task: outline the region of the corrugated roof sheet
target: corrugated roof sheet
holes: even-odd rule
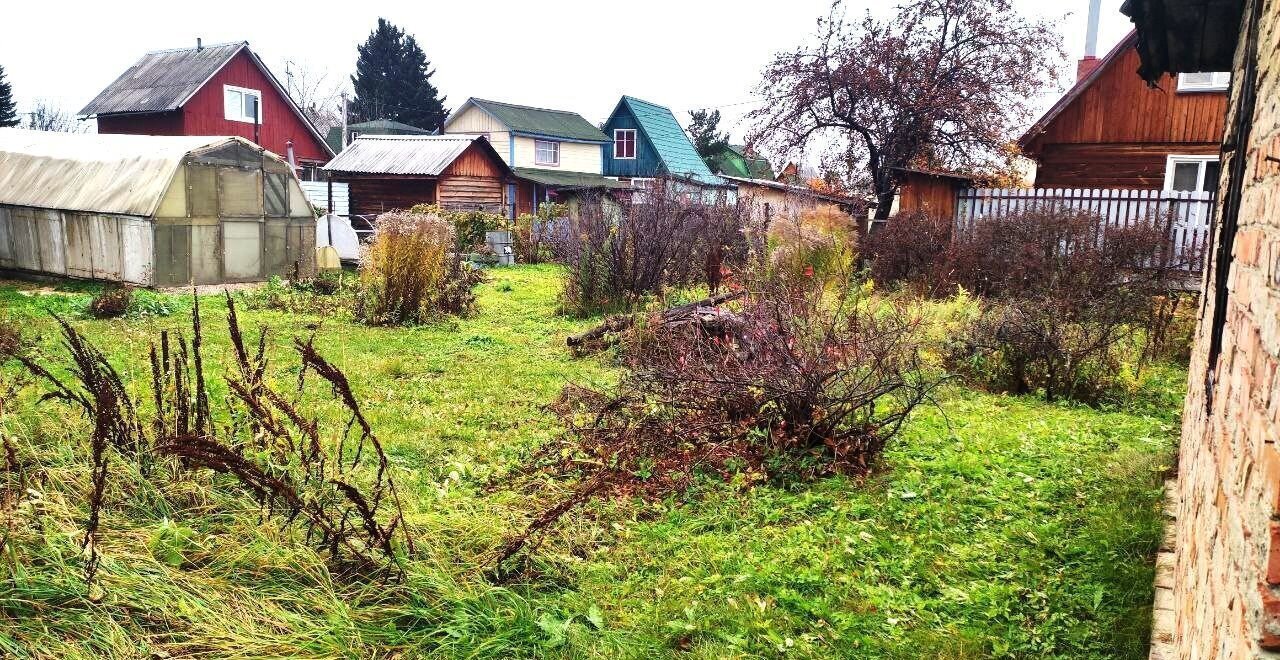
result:
[[[201,48],[167,50],[148,53],[101,92],[80,111],[81,116],[137,112],[159,112],[177,109],[228,61],[246,46],[246,41],[228,44],[212,45]]]
[[[547,186],[562,188],[630,188],[630,185],[616,180],[607,178],[599,174],[518,167],[513,169],[516,176]]]
[[[514,132],[573,140],[605,143],[611,141],[599,128],[593,125],[580,115],[574,112],[524,106],[482,99],[472,98],[467,101],[477,106],[492,115]]]
[[[372,174],[382,174],[438,176],[469,147],[478,141],[483,141],[488,146],[486,139],[480,136],[460,134],[415,136],[389,135],[361,136],[350,142],[346,149],[323,167],[327,171]],[[494,152],[495,161],[502,162]]]
[[[237,137],[110,135],[59,133],[0,128],[0,204],[149,217],[154,213],[186,154],[238,140],[258,150],[256,145]]]
[[[699,155],[672,113],[668,108],[625,95],[621,101],[628,106],[650,142],[657,152],[668,174],[675,177],[684,178],[710,185],[728,185],[713,174]]]

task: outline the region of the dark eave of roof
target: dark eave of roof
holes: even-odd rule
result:
[[[1236,46],[1242,30],[1245,0],[1126,0],[1120,10],[1135,23],[1138,36],[1137,47],[1142,64],[1138,72],[1153,87],[1165,74],[1233,70]]]

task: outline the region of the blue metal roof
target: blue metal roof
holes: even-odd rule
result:
[[[709,185],[733,185],[714,175],[699,155],[669,108],[624,95],[620,103],[627,106],[658,155],[667,173],[674,177],[691,179]]]

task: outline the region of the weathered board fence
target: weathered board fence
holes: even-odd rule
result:
[[[998,217],[1042,206],[1057,206],[1091,213],[1104,220],[1106,227],[1123,227],[1142,221],[1157,220],[1166,225],[1174,248],[1174,259],[1188,270],[1199,272],[1203,265],[1215,201],[1215,193],[1200,191],[1175,191],[1124,189],[964,189],[959,192],[955,220],[956,232],[963,233],[970,231],[985,218]]]

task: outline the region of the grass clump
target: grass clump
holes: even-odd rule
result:
[[[400,212],[379,215],[374,236],[362,258],[359,278],[360,289],[356,297],[355,317],[369,325],[412,325],[426,323],[443,314],[463,314],[472,310],[475,300],[472,288],[483,279],[483,274],[464,261],[457,249],[456,235],[453,224],[438,215]]]

